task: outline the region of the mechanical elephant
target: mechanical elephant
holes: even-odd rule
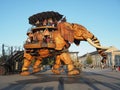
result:
[[[66,22],[65,18],[62,18],[62,15],[56,12],[50,11],[49,12],[45,12],[39,13],[34,15],[29,18],[29,23],[33,25],[35,27],[31,30],[33,34],[32,41],[30,40],[31,42],[25,44],[24,46],[25,50],[24,57],[25,57],[24,62],[22,69],[21,75],[29,75],[28,68],[33,58],[37,61],[36,62],[33,68],[34,68],[33,72],[37,72],[40,71],[39,66],[44,58],[46,58],[50,56],[52,56],[56,57],[55,62],[54,66],[53,64],[52,72],[56,74],[60,74],[60,70],[59,69],[62,61],[63,62],[67,65],[68,73],[68,75],[76,75],[80,73],[80,71],[76,69],[75,68],[69,54],[68,50],[71,44],[72,43],[76,43],[74,44],[79,45],[80,43],[80,41],[86,41],[88,42],[96,48],[98,52],[103,58],[101,61],[101,62],[105,63],[107,56],[104,51],[104,50],[108,49],[106,47],[102,47],[100,44],[99,40],[91,33],[84,27],[82,25],[71,23]]]

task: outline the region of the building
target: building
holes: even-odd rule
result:
[[[109,68],[109,66],[115,66],[113,65],[118,66],[120,66],[120,50],[119,50],[113,46],[112,46],[107,50],[105,51],[108,56],[106,63],[106,64]],[[101,64],[102,57],[99,55],[97,51],[93,51],[95,52],[88,53],[84,55],[79,57],[79,61],[81,61],[81,63],[85,65],[86,63],[86,59],[88,55],[91,55],[92,59],[93,60],[92,65],[96,66],[100,66]]]
[[[88,64],[87,63],[86,60],[88,56],[91,56],[92,60],[92,65],[96,66],[100,66],[102,57],[99,55],[97,51],[93,51],[95,52],[88,53],[84,55],[79,57],[79,61],[84,65]]]
[[[77,61],[78,59],[78,53],[80,52],[69,52],[70,54],[70,56],[73,61]]]
[[[111,48],[106,51],[106,52],[108,56],[108,62],[107,62],[109,66],[120,66],[120,50],[116,49],[118,48],[112,47]]]

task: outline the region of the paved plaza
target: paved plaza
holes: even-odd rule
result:
[[[73,76],[69,76],[64,73],[64,74],[59,75],[55,75],[49,70],[45,72],[42,72],[38,73],[28,76],[21,76],[18,74],[10,75],[0,76],[0,90],[120,90],[120,71],[116,72],[117,71],[113,71],[109,68],[101,70],[100,68],[90,69],[92,68],[86,68],[88,69],[83,69],[83,70],[80,75]]]

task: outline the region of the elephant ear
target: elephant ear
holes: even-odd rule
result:
[[[64,39],[65,40],[70,42],[71,43],[75,42],[74,41],[74,31],[72,29],[72,25],[70,23],[64,22],[60,22],[57,27],[58,27],[58,29],[61,35]]]

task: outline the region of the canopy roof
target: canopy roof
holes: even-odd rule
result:
[[[38,13],[33,15],[28,18],[29,22],[29,24],[36,26],[36,23],[40,23],[39,24],[43,23],[44,20],[47,20],[51,18],[53,22],[56,22],[62,19],[63,15],[62,15],[57,12],[51,11],[46,11],[48,12],[44,12]]]

